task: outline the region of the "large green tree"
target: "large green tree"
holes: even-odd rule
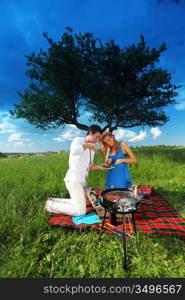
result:
[[[24,118],[29,122],[37,127],[44,129],[53,128],[67,124],[75,124],[78,128],[86,130],[88,126],[79,122],[80,116],[86,111],[92,112],[90,121],[105,124],[104,129],[114,130],[119,127],[127,128],[137,126],[162,126],[168,121],[168,117],[163,109],[169,104],[175,103],[174,97],[177,95],[176,90],[178,87],[172,84],[172,74],[159,66],[160,56],[162,52],[166,50],[166,46],[163,42],[159,49],[151,48],[147,46],[143,36],[141,36],[140,41],[137,45],[132,45],[122,49],[121,47],[112,40],[103,43],[100,39],[94,38],[91,33],[79,34],[74,34],[72,28],[66,28],[66,30],[58,42],[53,41],[45,32],[44,37],[48,40],[49,46],[47,51],[40,50],[38,54],[33,53],[30,55],[26,56],[28,68],[26,74],[30,77],[31,81],[28,88],[24,91],[19,93],[21,100],[20,104],[15,104],[11,114],[17,118]]]

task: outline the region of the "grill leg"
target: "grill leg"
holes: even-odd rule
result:
[[[100,241],[102,233],[103,233],[104,226],[106,218],[107,212],[106,210],[105,210],[102,224],[99,236],[99,241]]]
[[[123,267],[126,271],[127,269],[127,247],[126,232],[126,226],[125,221],[126,223],[126,219],[123,214],[122,218],[123,228],[123,248],[124,252],[123,263]]]
[[[132,221],[135,233],[136,234],[137,233],[136,229],[135,220],[134,213],[132,213]]]
[[[115,225],[117,225],[117,222],[116,213],[110,212],[110,221],[111,225],[117,226]]]

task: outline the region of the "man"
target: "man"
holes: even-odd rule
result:
[[[74,216],[78,216],[82,215],[86,213],[86,196],[85,192],[86,186],[86,179],[89,170],[94,170],[103,169],[102,165],[94,165],[93,162],[94,155],[97,150],[95,143],[99,141],[101,137],[102,133],[102,129],[97,125],[94,124],[89,127],[86,137],[77,137],[72,141],[70,149],[69,162],[69,168],[64,179],[67,190],[68,189],[71,199],[49,198],[46,203],[45,207],[45,211],[58,212]]]

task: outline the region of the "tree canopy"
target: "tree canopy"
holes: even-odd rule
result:
[[[166,46],[164,42],[158,49],[152,48],[151,49],[147,46],[143,35],[141,35],[139,43],[122,48],[112,40],[103,43],[101,39],[94,38],[93,33],[75,34],[72,29],[67,27],[60,40],[57,42],[50,38],[47,33],[43,34],[49,45],[47,51],[42,50],[37,54],[33,53],[26,56],[28,68],[26,73],[30,78],[30,83],[27,89],[22,92],[18,92],[21,99],[20,104],[15,104],[10,113],[16,118],[24,118],[29,122],[39,128],[45,129],[56,128],[61,125],[70,124],[76,125],[80,129],[87,130],[88,126],[79,121],[81,115],[86,111],[91,112],[91,117],[89,121],[101,123],[105,124],[104,129],[114,130],[119,127],[126,128],[130,128],[136,126],[163,126],[169,119],[164,109],[167,105],[176,103],[174,98],[177,94],[176,90],[178,86],[172,84],[172,74],[167,70],[161,68],[159,64],[161,53],[166,50]]]

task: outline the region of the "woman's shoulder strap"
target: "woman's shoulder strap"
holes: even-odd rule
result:
[[[120,142],[120,145],[124,154],[125,154],[125,143],[124,142]]]

